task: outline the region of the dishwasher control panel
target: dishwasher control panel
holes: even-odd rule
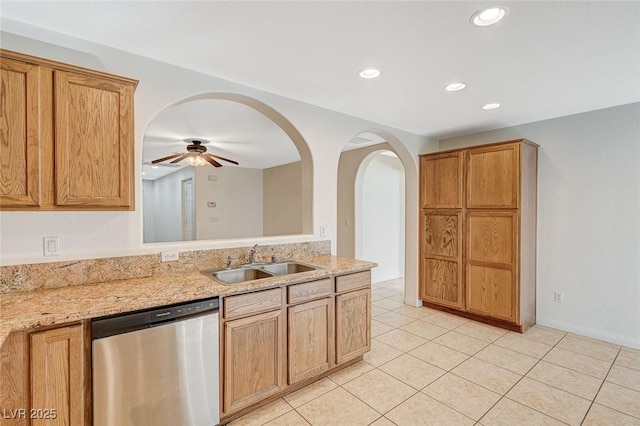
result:
[[[217,312],[219,308],[219,301],[218,297],[207,299],[155,308],[93,319],[91,323],[92,335],[92,339],[97,339],[114,335],[151,327],[167,322],[184,318],[189,316]]]

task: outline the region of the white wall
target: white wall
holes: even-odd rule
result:
[[[302,225],[302,164],[300,161],[269,168],[263,170],[263,221],[264,235],[284,235],[301,233]]]
[[[440,149],[446,149],[523,137],[539,144],[537,263],[537,323],[640,348],[640,103],[628,105],[532,123],[464,137],[440,141]],[[553,295],[556,290],[564,293],[564,303],[553,303]]]
[[[152,211],[146,212],[146,216],[153,222],[153,239],[146,240],[149,242],[161,242],[182,241],[182,180],[192,179],[197,190],[194,169],[191,167],[185,167],[151,182],[145,184],[145,188],[152,189],[152,202],[146,204],[151,204]]]
[[[136,176],[139,177],[143,135],[149,123],[164,108],[190,96],[213,92],[234,93],[254,98],[268,105],[286,117],[305,139],[309,147],[313,161],[313,235],[256,238],[251,241],[263,244],[330,239],[335,253],[337,167],[338,159],[343,147],[353,136],[365,131],[372,131],[383,135],[403,161],[407,178],[407,288],[413,302],[417,301],[417,153],[436,149],[436,142],[427,138],[382,125],[324,109],[228,81],[27,25],[1,18],[0,47],[134,78],[140,81],[135,94],[135,134]],[[184,250],[229,247],[250,244],[242,240],[200,241],[146,245],[142,243],[141,178],[136,183],[136,212],[0,212],[0,263],[4,265],[148,253],[154,253],[166,249]],[[44,258],[42,251],[42,236],[57,235],[61,237],[61,256]],[[318,236],[321,223],[327,229],[327,238]]]
[[[215,168],[203,166],[196,168],[196,239],[235,238],[263,236],[263,171],[259,169],[253,169],[237,167],[227,167]],[[215,202],[217,207],[208,207],[206,202]],[[215,176],[215,181],[209,180],[209,176]]]
[[[342,152],[339,159],[338,179],[337,198],[337,252],[338,256],[355,257],[356,253],[355,232],[355,203],[356,197],[355,193],[357,176],[363,161],[373,153],[382,150],[393,150],[392,146],[387,143],[381,143],[356,149],[346,150]]]
[[[405,211],[404,188],[404,169],[399,159],[377,152],[363,162],[356,183],[356,257],[378,263],[378,267],[372,270],[372,282],[379,282],[404,276],[404,221]]]

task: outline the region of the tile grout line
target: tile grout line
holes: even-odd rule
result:
[[[595,401],[605,383],[607,382],[607,378],[614,366],[616,361],[622,350],[622,346],[616,355],[599,388],[590,404],[589,408],[585,414],[581,423],[581,426],[586,419],[586,417],[595,403]],[[638,419],[638,417],[630,414],[605,405],[603,404],[599,404],[616,412],[623,414],[630,417]],[[627,389],[631,389],[621,385],[618,385]],[[609,382],[612,383],[614,382]]]
[[[555,347],[561,349],[574,353],[583,355],[598,361],[604,361],[604,360],[557,346],[570,334],[565,331],[561,338],[553,345],[533,339],[528,338],[523,334],[518,335],[529,341],[549,345],[550,349],[531,366],[504,394],[500,395],[499,399],[477,420],[473,419],[465,414],[425,393],[424,390],[437,381],[449,373],[456,377],[466,380],[487,390],[497,394],[495,391],[458,375],[452,372],[457,367],[472,358],[485,362],[499,368],[504,368],[476,357],[476,355],[487,348],[493,346],[512,351],[525,356],[530,356],[514,349],[495,344],[496,341],[508,334],[508,332],[499,337],[491,342],[461,333],[465,336],[479,340],[488,344],[471,355],[434,341],[434,339],[447,334],[469,323],[473,323],[484,324],[476,321],[468,321],[453,328],[449,329],[427,321],[430,325],[446,329],[444,333],[429,339],[401,328],[407,325],[412,324],[418,321],[423,321],[431,315],[417,318],[396,311],[402,308],[402,306],[394,309],[389,309],[374,305],[375,300],[372,305],[385,311],[377,315],[379,315],[390,312],[405,316],[413,320],[412,322],[399,326],[391,325],[379,320],[379,322],[393,328],[380,334],[371,339],[378,342],[392,347],[401,353],[377,366],[375,366],[363,360],[363,362],[372,367],[372,369],[342,384],[337,383],[327,376],[331,382],[335,384],[336,388],[317,396],[298,407],[299,408],[319,398],[336,389],[341,388],[378,414],[381,414],[371,424],[384,419],[395,425],[396,424],[385,416],[387,414],[401,405],[411,398],[420,393],[444,405],[463,416],[473,421],[475,425],[480,425],[482,421],[491,410],[505,398],[508,400],[533,410],[543,415],[561,422],[565,422],[553,416],[538,410],[518,401],[514,400],[506,395],[525,377],[537,382],[588,401],[588,399],[576,394],[527,376],[541,361],[587,376],[598,379],[600,378],[591,375],[544,359]],[[380,413],[373,407],[345,388],[343,386],[373,371],[376,370],[397,380],[410,388],[414,392],[409,396],[384,413]],[[445,371],[445,373],[421,388],[417,389],[400,379],[380,369],[383,366],[404,355],[408,355],[420,360],[434,367]],[[425,344],[430,342],[462,354],[468,357],[463,361],[449,369],[444,369],[438,366],[413,355],[410,352]],[[396,330],[400,330],[425,340],[425,342],[417,347],[406,351],[376,339],[378,337]],[[604,377],[601,382],[597,392],[591,401],[589,407],[586,411],[580,424],[584,423],[596,400],[624,346],[620,346]],[[268,421],[270,422],[286,415],[292,411],[302,417],[307,424],[315,426],[282,397],[282,399],[292,410]],[[377,301],[390,300],[398,295],[388,295],[377,300]],[[636,418],[636,417],[627,413],[605,406],[605,407],[621,414]],[[591,344],[599,344],[596,342],[592,342],[586,339],[580,339]],[[617,385],[627,389],[636,390],[622,385]],[[506,369],[504,369],[517,374],[521,373]],[[372,316],[373,321],[376,316]],[[580,338],[579,334],[575,338]]]

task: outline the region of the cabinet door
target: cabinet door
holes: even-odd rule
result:
[[[286,352],[284,336],[284,316],[282,310],[278,310],[235,320],[228,321],[224,324],[223,397],[223,406],[225,415],[229,414],[261,400],[281,390],[286,386],[285,379],[285,368]]]
[[[40,146],[41,140],[39,108],[40,99],[39,78],[39,66],[2,57],[0,64],[0,206],[7,207],[34,206],[40,205]]]
[[[371,347],[371,317],[370,306],[371,292],[370,288],[363,289],[343,294],[336,295],[336,363],[339,364],[355,358],[369,351]]]
[[[421,227],[422,242],[420,242],[422,254],[421,283],[421,298],[426,301],[454,308],[462,309],[464,305],[461,276],[462,262],[461,213],[457,211],[435,211],[431,210],[423,212]]]
[[[456,152],[430,156],[422,156],[420,162],[421,208],[462,208],[462,196],[463,192],[462,187],[463,179],[462,152]]]
[[[333,298],[329,297],[300,304],[288,308],[288,343],[289,353],[288,365],[289,385],[314,376],[333,367],[334,361],[334,319]]]
[[[2,414],[0,417],[0,425],[5,426],[25,426],[29,425],[29,420],[27,419],[26,412],[20,410],[27,410],[29,406],[29,339],[28,332],[11,332],[4,341],[0,349],[0,406],[2,410]]]
[[[133,86],[102,78],[62,71],[55,71],[55,81],[56,195],[56,204],[64,206],[127,207],[133,209],[132,177],[133,173]]]
[[[468,311],[516,322],[517,316],[517,266],[518,228],[518,215],[514,212],[483,212],[467,212],[467,215],[467,307]]]
[[[467,158],[467,185],[466,204],[467,208],[518,208],[519,168],[519,144],[505,144],[507,145],[492,146],[468,150]]]
[[[84,329],[82,325],[77,325],[48,330],[31,334],[31,414],[36,413],[38,418],[31,421],[32,426],[45,425],[84,425],[87,415],[86,404],[88,380],[85,373],[86,363],[84,340]],[[51,410],[55,410],[55,415],[51,415]],[[48,412],[51,418],[45,418]]]

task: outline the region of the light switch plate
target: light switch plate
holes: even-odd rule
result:
[[[48,236],[43,238],[43,252],[44,256],[60,256],[60,238],[57,236]]]

